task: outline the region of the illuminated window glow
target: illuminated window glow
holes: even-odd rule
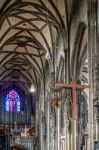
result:
[[[20,104],[20,97],[18,93],[13,89],[10,91],[9,92],[6,97],[5,108],[7,112],[20,112],[21,111]]]

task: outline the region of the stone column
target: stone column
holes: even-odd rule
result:
[[[49,121],[49,99],[47,102],[47,150],[51,150],[49,148],[49,143],[50,145],[49,140],[49,133],[50,135],[49,130],[50,130],[49,123],[50,119]]]
[[[85,145],[84,150],[88,150],[88,133],[85,133],[84,137],[85,139]]]
[[[96,129],[95,140],[98,141],[99,141],[99,117],[96,121]]]
[[[42,147],[43,140],[43,136],[42,138],[43,134],[43,130],[42,132],[43,128],[42,123],[42,113],[40,114],[39,123],[39,149],[42,150],[44,149],[42,149],[43,145]]]
[[[71,118],[71,125],[70,138],[70,150],[73,150],[73,130],[72,125],[73,123]]]
[[[57,125],[56,130],[56,134],[57,138],[56,136],[57,142],[57,150],[60,150],[60,108],[57,108],[56,111],[56,121]]]
[[[39,121],[38,119],[39,125],[39,150],[44,150],[44,97],[42,96],[44,96],[42,92],[39,98],[39,109],[40,107],[39,112],[39,119],[38,117]]]
[[[87,0],[88,12],[87,11],[88,15],[88,66],[89,70],[88,68],[89,74],[89,86],[90,84],[89,92],[88,109],[88,128],[89,132],[88,130],[89,137],[88,140],[89,138],[88,145],[88,150],[93,150],[94,144],[94,126],[93,119],[94,121],[93,114],[93,107],[94,91],[94,75],[95,68],[94,67],[94,58],[98,51],[97,50],[97,26],[98,28],[97,23],[97,0]]]
[[[66,123],[66,139],[65,137],[66,142],[66,146],[65,150],[70,150],[70,135],[69,132],[70,134],[69,127],[69,123],[70,125],[69,120],[67,120]]]
[[[99,57],[97,53],[97,56],[94,57],[95,61],[94,59],[94,120],[96,132],[95,133],[95,140],[97,140],[98,142],[99,138],[99,112],[98,114],[99,110],[98,112],[99,107],[98,109],[99,105]]]
[[[60,150],[60,108],[61,104],[60,100],[55,100],[55,103],[54,104],[56,108],[56,145],[57,149],[55,150]]]

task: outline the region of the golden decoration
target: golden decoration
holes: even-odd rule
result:
[[[61,106],[61,102],[58,98],[57,100],[54,100],[54,106],[58,108]]]

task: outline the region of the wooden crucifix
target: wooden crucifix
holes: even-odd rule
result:
[[[75,77],[72,77],[72,82],[70,84],[64,83],[56,83],[55,86],[57,88],[62,88],[71,89],[72,91],[72,116],[73,120],[77,120],[78,116],[77,107],[77,89],[84,90],[82,89],[89,88],[89,85],[83,85],[76,83]]]

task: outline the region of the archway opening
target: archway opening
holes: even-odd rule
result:
[[[20,145],[15,145],[11,147],[10,150],[27,150],[24,146]]]

